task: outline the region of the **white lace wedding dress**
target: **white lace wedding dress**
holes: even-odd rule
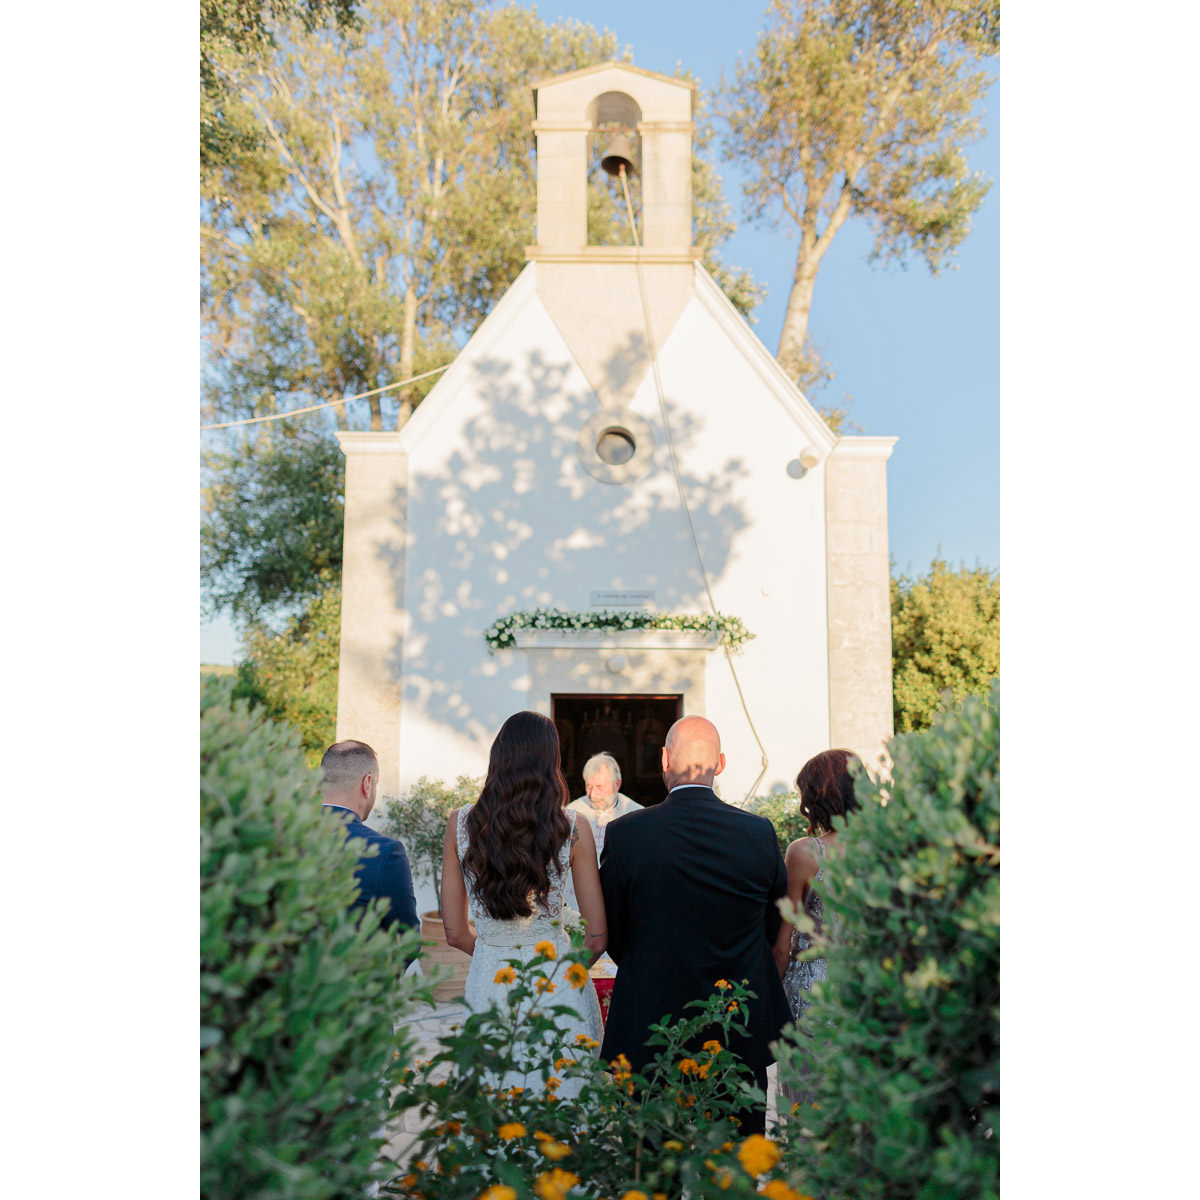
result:
[[[556,987],[542,997],[547,1009],[554,1005],[568,1005],[575,1011],[570,1015],[555,1015],[558,1036],[556,1045],[546,1047],[547,1063],[551,1068],[559,1056],[582,1058],[588,1054],[595,1055],[604,1033],[597,995],[590,980],[579,990],[567,982],[561,956],[571,945],[563,924],[564,894],[570,871],[570,852],[575,836],[575,813],[568,813],[572,828],[550,871],[551,885],[545,909],[535,906],[535,912],[526,918],[494,919],[485,912],[464,869],[470,919],[475,925],[477,937],[466,984],[464,1002],[474,1011],[482,1011],[498,1000],[502,1008],[508,1004],[508,985],[494,979],[509,958],[527,962],[537,957],[534,948],[539,941],[551,941],[558,953],[553,974],[548,963],[546,971]],[[497,1081],[488,1080],[494,1088],[516,1087],[539,1088],[543,1087],[542,1062],[527,1062],[525,1071],[510,1071]],[[460,865],[468,847],[466,821],[471,805],[459,809],[457,828],[457,848]],[[563,1079],[557,1095],[565,1100],[579,1095],[581,1080]],[[585,1034],[597,1044],[595,1049],[587,1050],[575,1041],[579,1034]]]

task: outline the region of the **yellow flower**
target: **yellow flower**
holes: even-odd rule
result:
[[[780,1151],[774,1143],[761,1134],[753,1134],[746,1138],[736,1153],[741,1164],[748,1174],[757,1177],[773,1167],[780,1157]]]
[[[698,1063],[690,1057],[686,1057],[677,1064],[677,1069],[682,1073],[686,1075],[694,1073],[698,1070]]]
[[[578,1060],[574,1058],[568,1058],[564,1056],[555,1060],[555,1070],[562,1070],[570,1066],[576,1065]]]
[[[544,975],[538,975],[535,980],[535,984],[538,994],[555,991],[557,986]]]
[[[546,939],[537,943],[534,948],[535,953],[550,960],[555,960],[557,957],[557,951],[555,945]]]
[[[567,969],[565,977],[572,987],[578,990],[583,988],[588,983],[588,974],[587,969],[578,963],[572,963]]]
[[[598,1041],[585,1034],[577,1034],[574,1040],[576,1044],[585,1049],[597,1049],[601,1045]]]
[[[565,1157],[571,1153],[571,1149],[564,1144],[552,1139],[542,1140],[539,1147],[542,1154],[553,1161],[557,1161]]]
[[[561,1081],[557,1077],[552,1076],[546,1081],[545,1090],[550,1096],[553,1096],[561,1085]]]
[[[510,966],[503,966],[496,974],[494,978],[494,983],[499,984],[505,984],[514,982],[516,978],[516,974],[514,968]]]
[[[664,1148],[676,1151],[682,1151],[684,1148],[684,1144],[674,1139],[664,1142]]]
[[[702,1047],[704,1051],[712,1055],[719,1054],[722,1050],[722,1046],[720,1042],[714,1039],[711,1039],[704,1042]]]
[[[761,1190],[761,1194],[771,1200],[812,1200],[812,1197],[805,1196],[791,1188],[782,1180],[774,1179],[765,1184]]]
[[[622,1194],[621,1200],[648,1200],[646,1193],[636,1189],[631,1189]]]
[[[632,1067],[630,1062],[624,1053],[620,1053],[610,1064],[614,1069],[618,1075],[631,1073]]]
[[[579,1176],[556,1167],[552,1171],[539,1174],[534,1182],[534,1190],[541,1200],[565,1200],[567,1194],[579,1181]]]
[[[526,1133],[526,1129],[524,1125],[518,1122],[511,1122],[503,1124],[498,1128],[497,1133],[500,1138],[505,1141],[517,1138],[524,1137]]]
[[[519,1098],[524,1092],[524,1087],[514,1086],[509,1089],[508,1094],[510,1098],[515,1099]]]
[[[728,980],[720,979],[716,981],[715,988],[722,990],[726,990],[731,986]]]
[[[499,1184],[493,1184],[480,1194],[477,1200],[517,1200],[518,1193],[515,1189],[507,1185]]]
[[[721,1145],[720,1150],[722,1152],[727,1153],[731,1151],[733,1147],[731,1142],[727,1141]]]

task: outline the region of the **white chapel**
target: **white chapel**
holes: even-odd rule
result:
[[[579,770],[589,754],[606,749],[622,763],[622,791],[645,804],[663,798],[658,752],[667,727],[679,715],[704,714],[718,726],[728,763],[717,789],[730,802],[790,786],[803,762],[823,748],[848,747],[873,766],[892,730],[886,466],[896,438],[834,435],[704,269],[692,244],[691,176],[693,89],[689,83],[613,62],[546,80],[536,86],[537,236],[522,272],[401,431],[339,433],[346,460],[344,566],[337,737],[365,739],[381,754],[381,793],[392,794],[422,776],[483,775],[491,742],[504,718],[525,707],[545,713],[558,724],[571,795],[584,792]],[[514,629],[515,645],[491,652],[484,635],[495,621],[536,610],[735,616],[754,637],[728,655],[717,633],[671,629]],[[589,245],[586,196],[604,132],[624,129],[603,167],[637,177],[637,243]]]

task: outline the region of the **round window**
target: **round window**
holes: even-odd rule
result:
[[[609,427],[602,431],[596,442],[596,453],[603,462],[613,466],[617,466],[628,462],[636,453],[636,443],[632,434],[626,429],[619,427]]]

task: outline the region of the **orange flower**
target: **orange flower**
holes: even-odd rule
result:
[[[480,1194],[477,1200],[517,1200],[518,1193],[515,1189],[507,1185],[499,1184],[493,1184]]]
[[[726,990],[731,986],[728,980],[720,979],[716,981],[715,988],[722,990]]]
[[[698,1065],[695,1072],[699,1078],[707,1078],[709,1075],[711,1064],[707,1062],[706,1063]]]
[[[500,1138],[505,1141],[517,1138],[524,1137],[526,1133],[526,1129],[524,1125],[518,1122],[511,1122],[503,1124],[498,1128],[497,1133]]]
[[[550,960],[555,960],[557,957],[557,951],[555,945],[548,940],[538,941],[534,948],[535,953]]]
[[[571,1149],[564,1144],[552,1139],[548,1139],[541,1142],[539,1148],[542,1154],[554,1161],[560,1160],[571,1153]]]
[[[538,975],[535,980],[535,984],[538,994],[556,991],[556,985],[544,975]]]
[[[737,1156],[741,1164],[748,1174],[757,1177],[772,1168],[780,1158],[780,1151],[774,1143],[761,1134],[752,1134],[744,1140],[737,1152]]]
[[[598,1049],[601,1043],[586,1034],[578,1034],[575,1038],[575,1044],[585,1049]]]
[[[577,990],[583,988],[588,982],[588,974],[587,969],[578,963],[572,963],[566,970],[565,977],[572,987]]]
[[[675,1151],[682,1151],[685,1145],[677,1140],[672,1139],[663,1143],[665,1149],[669,1149]]]
[[[776,1179],[765,1184],[761,1190],[761,1194],[771,1200],[812,1200],[812,1198],[797,1192],[788,1186],[784,1181]]]
[[[686,1075],[694,1073],[698,1070],[698,1063],[693,1059],[688,1057],[681,1060],[677,1065],[677,1069],[682,1073]]]
[[[631,1189],[622,1194],[621,1200],[648,1200],[646,1193],[636,1189]]]
[[[506,984],[514,982],[516,978],[516,973],[513,967],[509,966],[503,966],[496,974],[494,978],[494,983],[499,984]]]
[[[728,1005],[726,1011],[731,1012],[737,1011],[739,1009],[739,1005],[737,1001],[733,999]]]
[[[569,1066],[576,1065],[578,1060],[573,1058],[569,1058],[565,1057],[559,1057],[555,1062],[555,1070],[562,1070]]]
[[[623,1074],[628,1075],[633,1070],[630,1062],[624,1053],[620,1053],[610,1064],[618,1074]]]
[[[553,1097],[557,1091],[561,1086],[561,1080],[556,1077],[552,1076],[546,1081],[545,1090],[549,1096]]]
[[[539,1130],[535,1130],[534,1137],[539,1141],[546,1141],[553,1140],[551,1135]]]
[[[718,1055],[722,1050],[722,1046],[720,1042],[714,1039],[711,1039],[704,1042],[702,1047],[704,1051],[712,1055]]]
[[[445,1121],[438,1129],[437,1132],[443,1135],[456,1135],[460,1133],[462,1127],[460,1122],[455,1120]]]
[[[534,1190],[541,1200],[566,1200],[567,1193],[579,1182],[579,1176],[556,1167],[552,1171],[539,1174],[534,1182]]]

